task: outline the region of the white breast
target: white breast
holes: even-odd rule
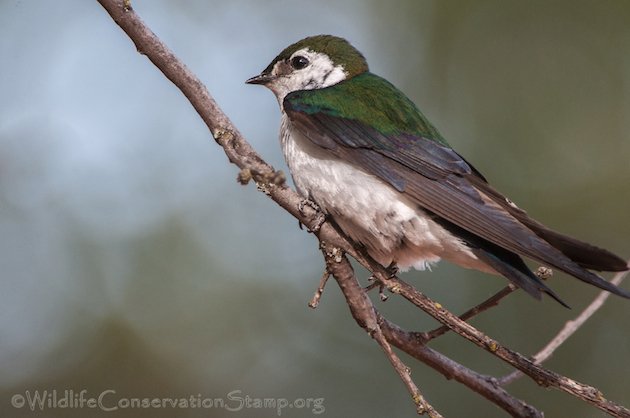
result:
[[[349,237],[365,246],[372,257],[386,267],[394,261],[403,270],[413,266],[418,269],[426,269],[433,263],[445,258],[462,266],[492,272],[485,264],[479,262],[464,243],[435,222],[418,206],[402,194],[376,177],[332,156],[324,150],[313,144],[292,128],[288,117],[283,113],[281,132],[281,142],[284,155],[299,193],[317,203],[339,226]]]

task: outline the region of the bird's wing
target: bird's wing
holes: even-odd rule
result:
[[[528,257],[566,272],[584,281],[630,298],[630,293],[624,292],[581,266],[532,230],[530,226],[539,225],[488,185],[483,177],[459,155],[449,147],[413,104],[396,88],[380,77],[367,73],[325,89],[293,92],[284,99],[283,106],[294,128],[307,139],[340,159],[354,164],[361,169],[378,177],[419,204],[422,208],[471,233],[505,249]]]

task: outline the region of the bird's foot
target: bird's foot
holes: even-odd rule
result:
[[[396,261],[394,260],[384,269],[387,275],[386,279],[383,278],[379,279],[374,275],[370,276],[368,280],[370,284],[364,288],[367,292],[377,287],[379,288],[379,296],[382,301],[386,301],[389,297],[384,293],[387,287],[382,280],[394,279],[399,271]]]
[[[311,228],[308,229],[309,232],[315,233],[319,231],[321,227],[326,221],[326,216],[321,209],[316,203],[309,199],[302,199],[298,205],[298,209],[300,213],[304,215],[308,215],[305,207],[309,207],[316,212],[315,216],[314,223]],[[303,224],[299,222],[300,230]]]
[[[373,276],[369,276],[371,277],[367,280],[371,283],[366,287],[364,288],[367,292],[377,287],[379,288],[379,296],[382,302],[387,301],[388,297],[385,293],[385,286],[377,279]]]
[[[399,269],[395,260],[394,259],[386,269],[385,269],[388,275],[388,278],[394,278],[399,273]]]
[[[305,198],[300,201],[298,205],[298,209],[302,214],[306,215],[305,210],[307,206],[317,212],[321,212],[321,208],[314,201]]]

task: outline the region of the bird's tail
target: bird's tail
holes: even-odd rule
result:
[[[629,269],[628,263],[620,257],[609,251],[554,231],[546,227],[540,223],[526,216],[521,217],[517,216],[520,221],[535,233],[561,252],[581,267],[585,269],[600,271],[607,271],[614,272],[625,271]]]
[[[589,270],[618,272],[630,269],[627,261],[609,251],[554,231],[528,216],[526,212],[507,200],[487,184],[482,177],[473,177],[472,180],[489,196],[531,231],[544,240],[553,248],[557,250],[564,256],[555,260],[551,257],[531,257],[567,273],[585,282],[622,297],[630,299],[630,292],[615,286]]]
[[[481,247],[474,247],[470,249],[478,258],[486,263],[499,273],[508,279],[518,287],[522,289],[535,298],[540,300],[543,292],[547,294],[566,308],[571,308],[564,301],[537,276],[532,272],[518,255],[503,249],[495,248],[491,250]]]

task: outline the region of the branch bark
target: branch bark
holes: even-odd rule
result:
[[[545,369],[480,332],[398,278],[391,278],[383,267],[356,248],[328,222],[319,226],[321,213],[305,205],[301,205],[302,199],[284,184],[284,175],[265,162],[253,149],[218,106],[205,87],[190,71],[144,24],[126,0],[97,0],[135,44],[138,51],[145,56],[172,82],[180,89],[206,124],[218,144],[222,147],[230,162],[241,168],[238,179],[244,184],[253,179],[261,191],[315,233],[324,251],[327,268],[341,288],[352,315],[358,324],[379,342],[410,392],[419,410],[435,417],[440,416],[422,396],[409,377],[408,371],[389,346],[389,343],[408,353],[441,373],[446,377],[455,379],[499,406],[514,417],[543,417],[541,412],[514,397],[498,385],[496,379],[472,371],[428,347],[416,337],[419,333],[405,331],[383,318],[375,309],[365,291],[360,285],[345,254],[349,254],[372,272],[391,292],[399,294],[435,318],[445,326],[522,371],[543,386],[553,386],[584,400],[616,417],[630,417],[630,411],[605,399],[598,390]],[[341,251],[332,257],[327,254],[326,248],[335,248]]]
[[[463,337],[508,363],[531,378],[539,385],[545,387],[554,387],[585,401],[608,413],[613,416],[626,418],[630,417],[630,410],[621,405],[606,399],[601,391],[594,387],[579,382],[544,368],[522,355],[502,345],[497,341],[487,336],[445,309],[440,304],[435,302],[400,279],[393,278],[386,282],[389,290],[400,295],[448,327],[459,335]]]
[[[558,348],[580,328],[592,316],[600,309],[611,294],[606,291],[601,291],[597,297],[573,320],[567,322],[560,332],[541,350],[532,357],[534,363],[541,364],[551,357],[557,348]],[[506,386],[524,375],[519,369],[497,380],[501,386]],[[626,276],[628,272],[618,272],[611,281],[612,284],[619,285]]]
[[[498,305],[501,300],[516,290],[516,286],[510,283],[498,292],[481,303],[475,306],[458,317],[463,321],[465,321],[493,307]],[[423,336],[426,342],[427,342],[442,335],[450,330],[449,326],[444,325],[429,332],[423,333]]]
[[[323,255],[326,262],[326,271],[330,272],[336,280],[345,296],[352,315],[359,325],[367,331],[380,345],[394,368],[409,391],[416,406],[418,414],[426,414],[431,418],[443,418],[432,405],[428,403],[411,378],[409,369],[392,350],[390,344],[385,336],[377,318],[377,313],[368,295],[361,287],[355,276],[354,271],[349,261],[340,248],[330,245],[324,241],[320,241]]]

